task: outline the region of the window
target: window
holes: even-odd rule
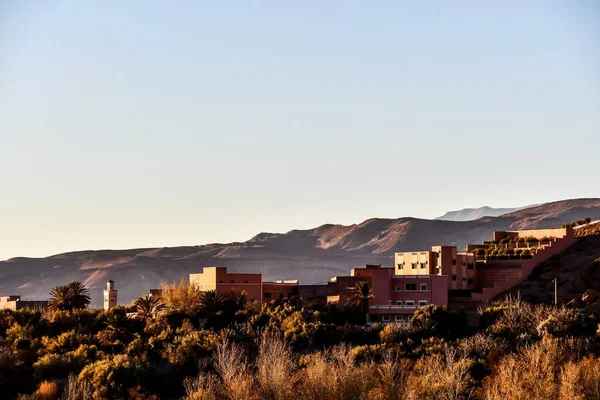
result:
[[[234,283],[234,280],[230,280],[230,283]]]
[[[455,281],[457,280],[457,275],[452,275],[452,280]]]
[[[424,269],[425,268],[427,263],[425,262],[426,263],[421,263],[420,265],[421,269]]]
[[[405,303],[406,306],[414,306],[414,301],[412,300],[406,300]]]
[[[420,291],[427,291],[428,289],[428,285],[425,283],[421,283],[420,286]]]
[[[389,322],[390,320],[390,316],[388,315],[383,315],[382,317],[382,321],[385,322]]]
[[[220,280],[219,283],[224,283],[224,281]]]
[[[452,265],[456,265],[456,261],[458,260],[454,259],[452,261]]]
[[[412,269],[416,269],[417,267],[417,263],[411,263],[411,265]]]
[[[436,268],[436,274],[440,274],[440,268],[438,268],[440,267]]]
[[[416,291],[416,283],[406,283],[405,286],[405,290],[408,291]]]
[[[466,279],[464,276],[462,280],[464,281],[462,282],[466,281]]]
[[[466,266],[466,262],[464,260],[462,264],[464,266]]]
[[[471,285],[475,282],[474,281],[472,278],[469,278],[467,281],[468,284]]]
[[[249,283],[249,281],[245,280],[244,283]]]
[[[427,305],[427,300],[419,300],[418,304],[420,305],[418,306],[423,306]]]
[[[396,305],[402,305],[402,301],[401,300],[397,300],[396,303]]]
[[[401,291],[401,286],[395,286],[395,291],[397,292]]]
[[[401,315],[396,315],[395,317],[395,321],[401,321],[403,320],[403,316]]]
[[[473,270],[474,268],[474,264],[472,263],[468,263],[467,265],[467,269],[469,270]]]
[[[272,296],[273,295],[269,292],[265,292],[264,295],[265,298],[270,299]]]
[[[398,269],[403,269],[403,263],[398,263],[397,265]]]

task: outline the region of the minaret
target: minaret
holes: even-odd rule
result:
[[[117,304],[117,290],[115,289],[114,282],[110,279],[107,283],[107,288],[104,292],[104,310],[108,310],[116,306]]]

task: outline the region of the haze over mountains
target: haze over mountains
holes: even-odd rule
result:
[[[71,280],[83,281],[90,289],[93,305],[100,305],[105,281],[110,278],[114,280],[119,291],[119,303],[126,303],[152,288],[159,287],[161,281],[187,279],[187,274],[201,271],[204,265],[225,265],[232,271],[263,272],[263,279],[298,279],[305,284],[325,282],[332,276],[347,274],[350,268],[370,263],[392,266],[394,251],[422,250],[436,244],[453,245],[462,248],[468,243],[476,243],[489,239],[494,230],[527,229],[559,226],[564,223],[587,217],[600,219],[600,198],[558,201],[503,214],[499,216],[466,221],[431,220],[408,217],[393,219],[374,218],[349,226],[328,224],[306,230],[293,230],[286,233],[261,233],[245,242],[182,247],[117,250],[83,251],[60,254],[44,258],[15,258],[0,262],[0,294],[19,294],[25,299],[45,299],[53,287]]]
[[[510,208],[494,208],[486,206],[475,208],[467,208],[459,210],[446,212],[443,216],[435,218],[436,220],[459,221],[470,221],[485,217],[495,217],[514,212],[522,209],[534,207],[538,205],[529,205],[531,206],[526,206]]]

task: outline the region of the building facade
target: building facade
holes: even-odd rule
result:
[[[416,310],[429,304],[448,305],[448,277],[444,275],[426,275],[422,274],[404,275],[395,275],[395,268],[382,268],[373,271],[372,288],[374,298],[369,308],[368,321],[373,322],[396,322],[410,319]]]
[[[271,282],[262,282],[262,274],[258,273],[234,273],[228,272],[226,267],[212,267],[204,267],[203,272],[189,275],[190,283],[195,285],[202,291],[206,291],[213,290],[226,295],[233,294],[238,294],[245,292],[249,301],[264,302],[269,302],[289,297],[298,295],[298,280],[283,280]]]
[[[472,253],[464,252],[458,252],[456,246],[433,246],[430,251],[403,252],[395,253],[395,275],[409,277],[435,275],[448,277],[448,289],[453,290],[472,290],[475,286],[475,276],[476,262],[475,257]]]
[[[18,310],[23,309],[40,310],[45,310],[48,306],[48,301],[39,301],[21,300],[19,295],[9,295],[5,296],[0,296],[0,309]]]

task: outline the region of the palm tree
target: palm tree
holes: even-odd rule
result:
[[[205,315],[213,315],[222,309],[225,303],[225,298],[222,294],[218,292],[213,290],[202,292],[200,299],[200,311]]]
[[[67,286],[59,285],[52,289],[49,294],[50,296],[50,300],[48,305],[49,309],[53,311],[60,310],[71,310],[71,291]]]
[[[129,336],[129,332],[124,326],[126,323],[127,318],[124,314],[118,313],[111,313],[107,318],[104,329],[97,333],[97,337],[101,344],[106,344],[113,343],[118,340],[125,341]]]
[[[153,318],[163,310],[164,310],[165,306],[157,297],[146,295],[135,300],[134,305],[137,311],[137,316],[143,319]]]
[[[90,302],[90,297],[86,288],[81,282],[76,281],[72,281],[65,285],[61,285],[56,287],[50,291],[50,295],[49,308],[52,310],[65,310],[69,311],[80,308],[86,308]]]
[[[72,308],[76,309],[80,309],[85,308],[90,304],[90,299],[89,292],[85,286],[80,282],[76,281],[72,281],[66,286],[69,288],[72,297],[71,302]]]
[[[369,304],[372,299],[374,299],[370,285],[364,281],[358,281],[355,285],[352,295],[349,301],[349,303],[354,305],[360,307],[361,313],[366,322],[366,316],[368,312]]]

